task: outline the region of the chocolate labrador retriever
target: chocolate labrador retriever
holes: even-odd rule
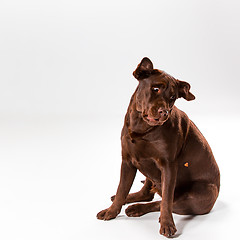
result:
[[[126,214],[130,217],[137,217],[150,212],[157,211],[162,211],[159,220],[161,225],[160,230],[160,234],[169,237],[175,234],[177,230],[174,223],[172,213],[184,215],[196,215],[209,213],[218,197],[220,185],[220,175],[218,167],[210,147],[206,140],[198,129],[185,113],[174,106],[175,100],[181,97],[189,101],[196,98],[190,91],[190,84],[176,79],[161,70],[154,69],[151,61],[147,58],[143,58],[141,62],[133,73],[134,77],[140,82],[131,99],[127,112],[121,136],[122,148],[122,160],[120,181],[116,195],[111,198],[113,202],[111,206],[97,214],[97,219],[108,220],[113,219],[119,214],[122,207],[125,203],[129,203],[145,201],[151,201],[156,191],[162,198],[162,200],[143,204],[136,204],[129,206],[126,210]],[[135,177],[137,169],[146,177],[144,185],[140,191],[132,194],[128,194]]]

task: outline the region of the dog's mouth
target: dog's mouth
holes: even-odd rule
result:
[[[163,125],[164,123],[167,119],[163,121],[159,120],[161,119],[159,118],[150,117],[149,115],[145,114],[143,116],[143,120],[149,124],[150,126]]]

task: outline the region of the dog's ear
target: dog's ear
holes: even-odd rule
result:
[[[194,100],[195,98],[195,96],[189,91],[191,86],[190,85],[189,83],[183,81],[177,80],[178,90],[178,96],[179,98],[182,97],[188,101]]]
[[[145,56],[137,67],[135,71],[133,72],[133,76],[138,80],[140,80],[146,78],[150,76],[153,70],[153,65],[150,59],[146,57]]]

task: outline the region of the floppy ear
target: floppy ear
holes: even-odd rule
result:
[[[133,72],[133,76],[138,80],[140,80],[146,78],[150,76],[153,70],[153,65],[150,59],[146,57],[145,56],[137,67],[135,71]]]
[[[183,81],[177,80],[178,90],[178,96],[179,98],[182,97],[188,101],[194,100],[195,98],[195,96],[189,91],[191,86],[190,85],[189,83]]]

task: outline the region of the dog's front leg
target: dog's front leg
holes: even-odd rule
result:
[[[126,198],[129,192],[135,177],[137,169],[134,167],[130,161],[123,160],[122,162],[121,169],[120,180],[116,195],[114,200],[111,206],[108,208],[99,212],[97,215],[97,218],[103,220],[109,220],[115,218],[120,212],[123,204],[124,206],[126,199]]]
[[[176,181],[177,171],[177,164],[174,162],[166,162],[165,161],[164,166],[160,166],[162,174],[161,178],[162,188],[162,193],[161,210],[161,214],[159,220],[159,221],[161,225],[160,230],[160,234],[165,235],[163,236],[169,237],[175,234],[177,230],[176,229],[173,219],[172,212],[173,207],[174,193]]]

